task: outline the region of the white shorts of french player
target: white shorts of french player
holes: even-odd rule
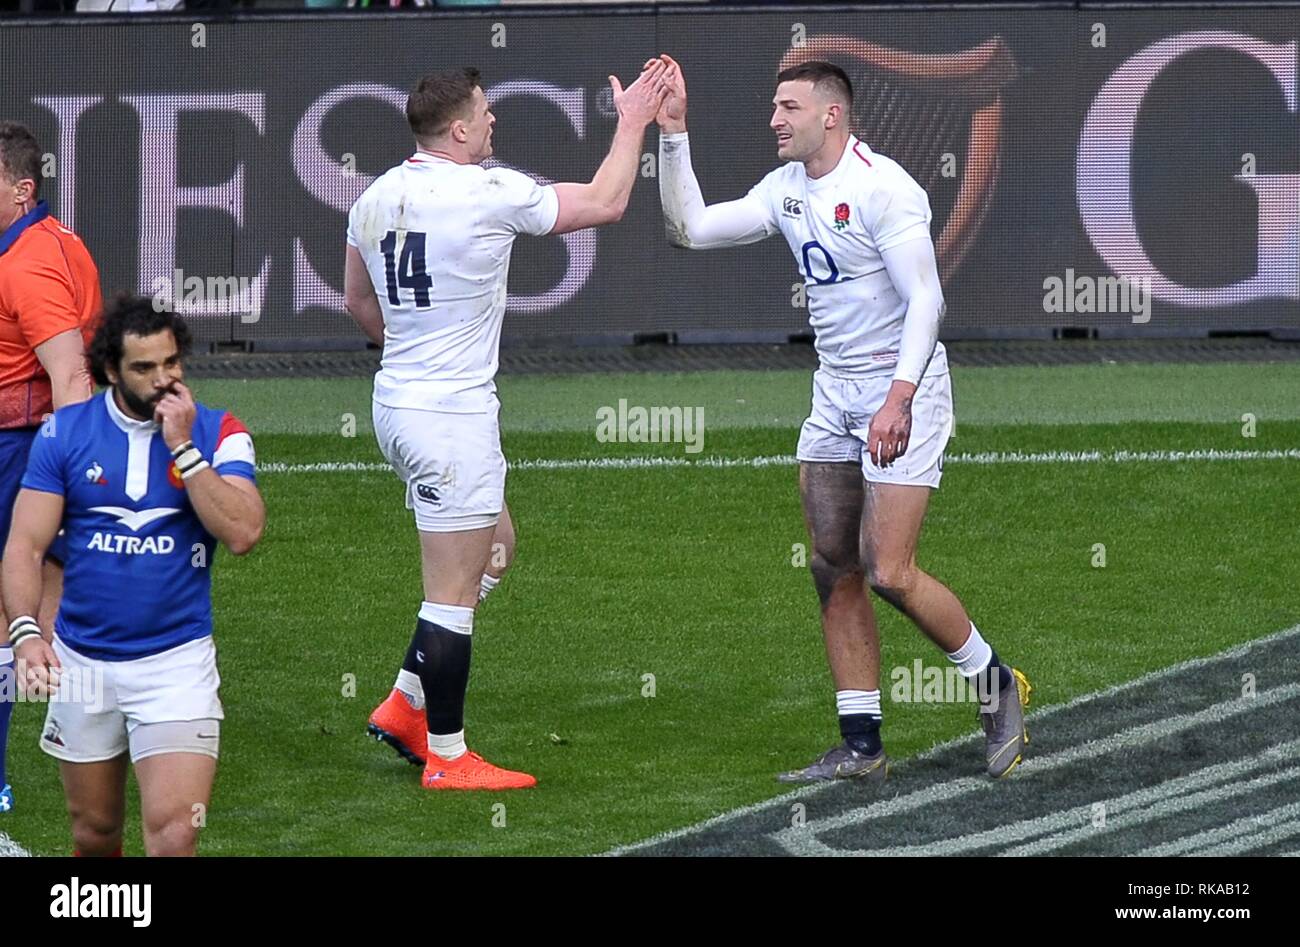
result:
[[[224,716],[218,693],[220,683],[213,640],[209,635],[157,654],[124,661],[104,661],[88,657],[70,649],[56,636],[53,646],[62,666],[58,691],[49,702],[40,745],[47,754],[66,762],[96,762],[115,758],[128,750],[132,761],[167,752],[191,752],[218,757],[219,722]]]
[[[503,507],[506,464],[500,445],[497,413],[450,413],[373,404],[374,426],[380,449],[406,487],[406,507],[414,512],[417,528],[426,532],[455,532],[495,526]]]
[[[912,425],[909,443],[904,455],[885,468],[875,464],[867,448],[869,425],[874,414],[883,404],[892,383],[890,374],[874,378],[834,375],[820,368],[814,375],[811,413],[802,426],[797,451],[797,460],[812,462],[859,462],[862,467],[865,480],[876,483],[938,487],[942,476],[943,458],[954,424],[950,376],[947,372],[923,377],[912,403]]]

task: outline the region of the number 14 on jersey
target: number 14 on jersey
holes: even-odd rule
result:
[[[380,242],[379,247],[384,257],[387,294],[390,304],[395,307],[404,304],[400,289],[410,290],[416,309],[432,309],[431,294],[433,279],[427,274],[426,261],[426,233],[405,230],[398,255],[399,231],[389,230]]]

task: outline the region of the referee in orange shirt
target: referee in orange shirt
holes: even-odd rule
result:
[[[102,305],[98,271],[84,243],[50,214],[46,202],[39,200],[42,152],[32,133],[22,125],[0,121],[0,554],[7,539],[14,503],[32,442],[45,416],[65,405],[86,400],[94,391],[84,355]],[[9,721],[18,690],[8,634],[11,617],[0,612],[0,814],[12,808],[13,797],[6,779],[5,760]],[[49,634],[62,587],[61,554],[56,542],[45,567],[45,589],[38,622]]]

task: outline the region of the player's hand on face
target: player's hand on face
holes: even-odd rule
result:
[[[884,404],[873,416],[868,429],[868,449],[874,463],[880,467],[887,467],[906,452],[910,438],[911,422],[911,400],[889,397]]]
[[[624,90],[616,76],[609,76],[615,107],[621,121],[633,122],[637,127],[643,127],[653,122],[668,91],[664,78],[668,66],[657,59],[653,65],[648,64],[636,81]]]
[[[174,381],[170,390],[160,400],[155,409],[155,420],[161,425],[164,442],[169,449],[173,449],[191,439],[191,433],[197,410],[191,391],[181,381]]]
[[[50,644],[40,637],[32,636],[18,645],[14,650],[15,663],[24,693],[28,698],[40,700],[47,699],[57,691],[61,669],[61,664]]]

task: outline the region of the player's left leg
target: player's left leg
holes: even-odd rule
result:
[[[991,775],[1003,776],[1020,761],[1022,746],[1029,741],[1024,730],[1022,707],[1028,696],[1028,684],[1020,673],[1003,662],[971,621],[962,603],[950,589],[920,568],[916,560],[919,537],[931,490],[928,486],[868,482],[863,521],[863,547],[869,584],[874,592],[912,620],[922,632],[944,651],[948,658],[975,687],[981,702],[981,722],[987,734],[987,768]]]
[[[220,677],[213,637],[205,636],[150,656],[120,662],[115,671],[116,696],[126,721],[128,745],[141,795],[142,826],[146,853],[151,856],[194,856],[200,829],[205,825],[218,756],[223,710],[219,696]]]
[[[919,535],[931,492],[929,487],[867,482],[862,527],[862,547],[870,586],[875,593],[910,618],[922,632],[946,652],[955,652],[967,641],[972,625],[962,604],[948,588],[918,567],[916,557]]]
[[[205,825],[217,763],[217,758],[205,751],[157,752],[135,760],[134,764],[141,797],[141,812],[145,852],[151,856],[195,856],[200,829]],[[154,746],[181,746],[204,730],[216,737],[218,721],[205,720],[141,725],[132,736],[133,754],[140,744],[139,735]]]
[[[425,741],[425,694],[419,675],[420,637],[418,633],[412,637],[392,690],[387,699],[372,713],[367,732],[393,747],[399,755],[410,763],[423,765],[427,757]],[[480,579],[478,598],[480,603],[493,591],[513,561],[516,545],[516,534],[508,507],[504,507],[493,534],[488,563]]]
[[[489,561],[480,583],[479,602],[483,601],[498,584],[514,560],[517,540],[515,528],[508,506],[504,505],[493,536]]]
[[[419,677],[424,690],[428,748],[423,784],[426,789],[493,790],[529,788],[537,782],[532,776],[494,766],[469,750],[465,742],[464,709],[470,665],[474,612],[478,596],[478,581],[488,564],[495,527],[445,532],[423,528],[440,524],[430,520],[421,526],[420,534],[424,572],[425,598],[420,610],[417,631],[419,642]]]

